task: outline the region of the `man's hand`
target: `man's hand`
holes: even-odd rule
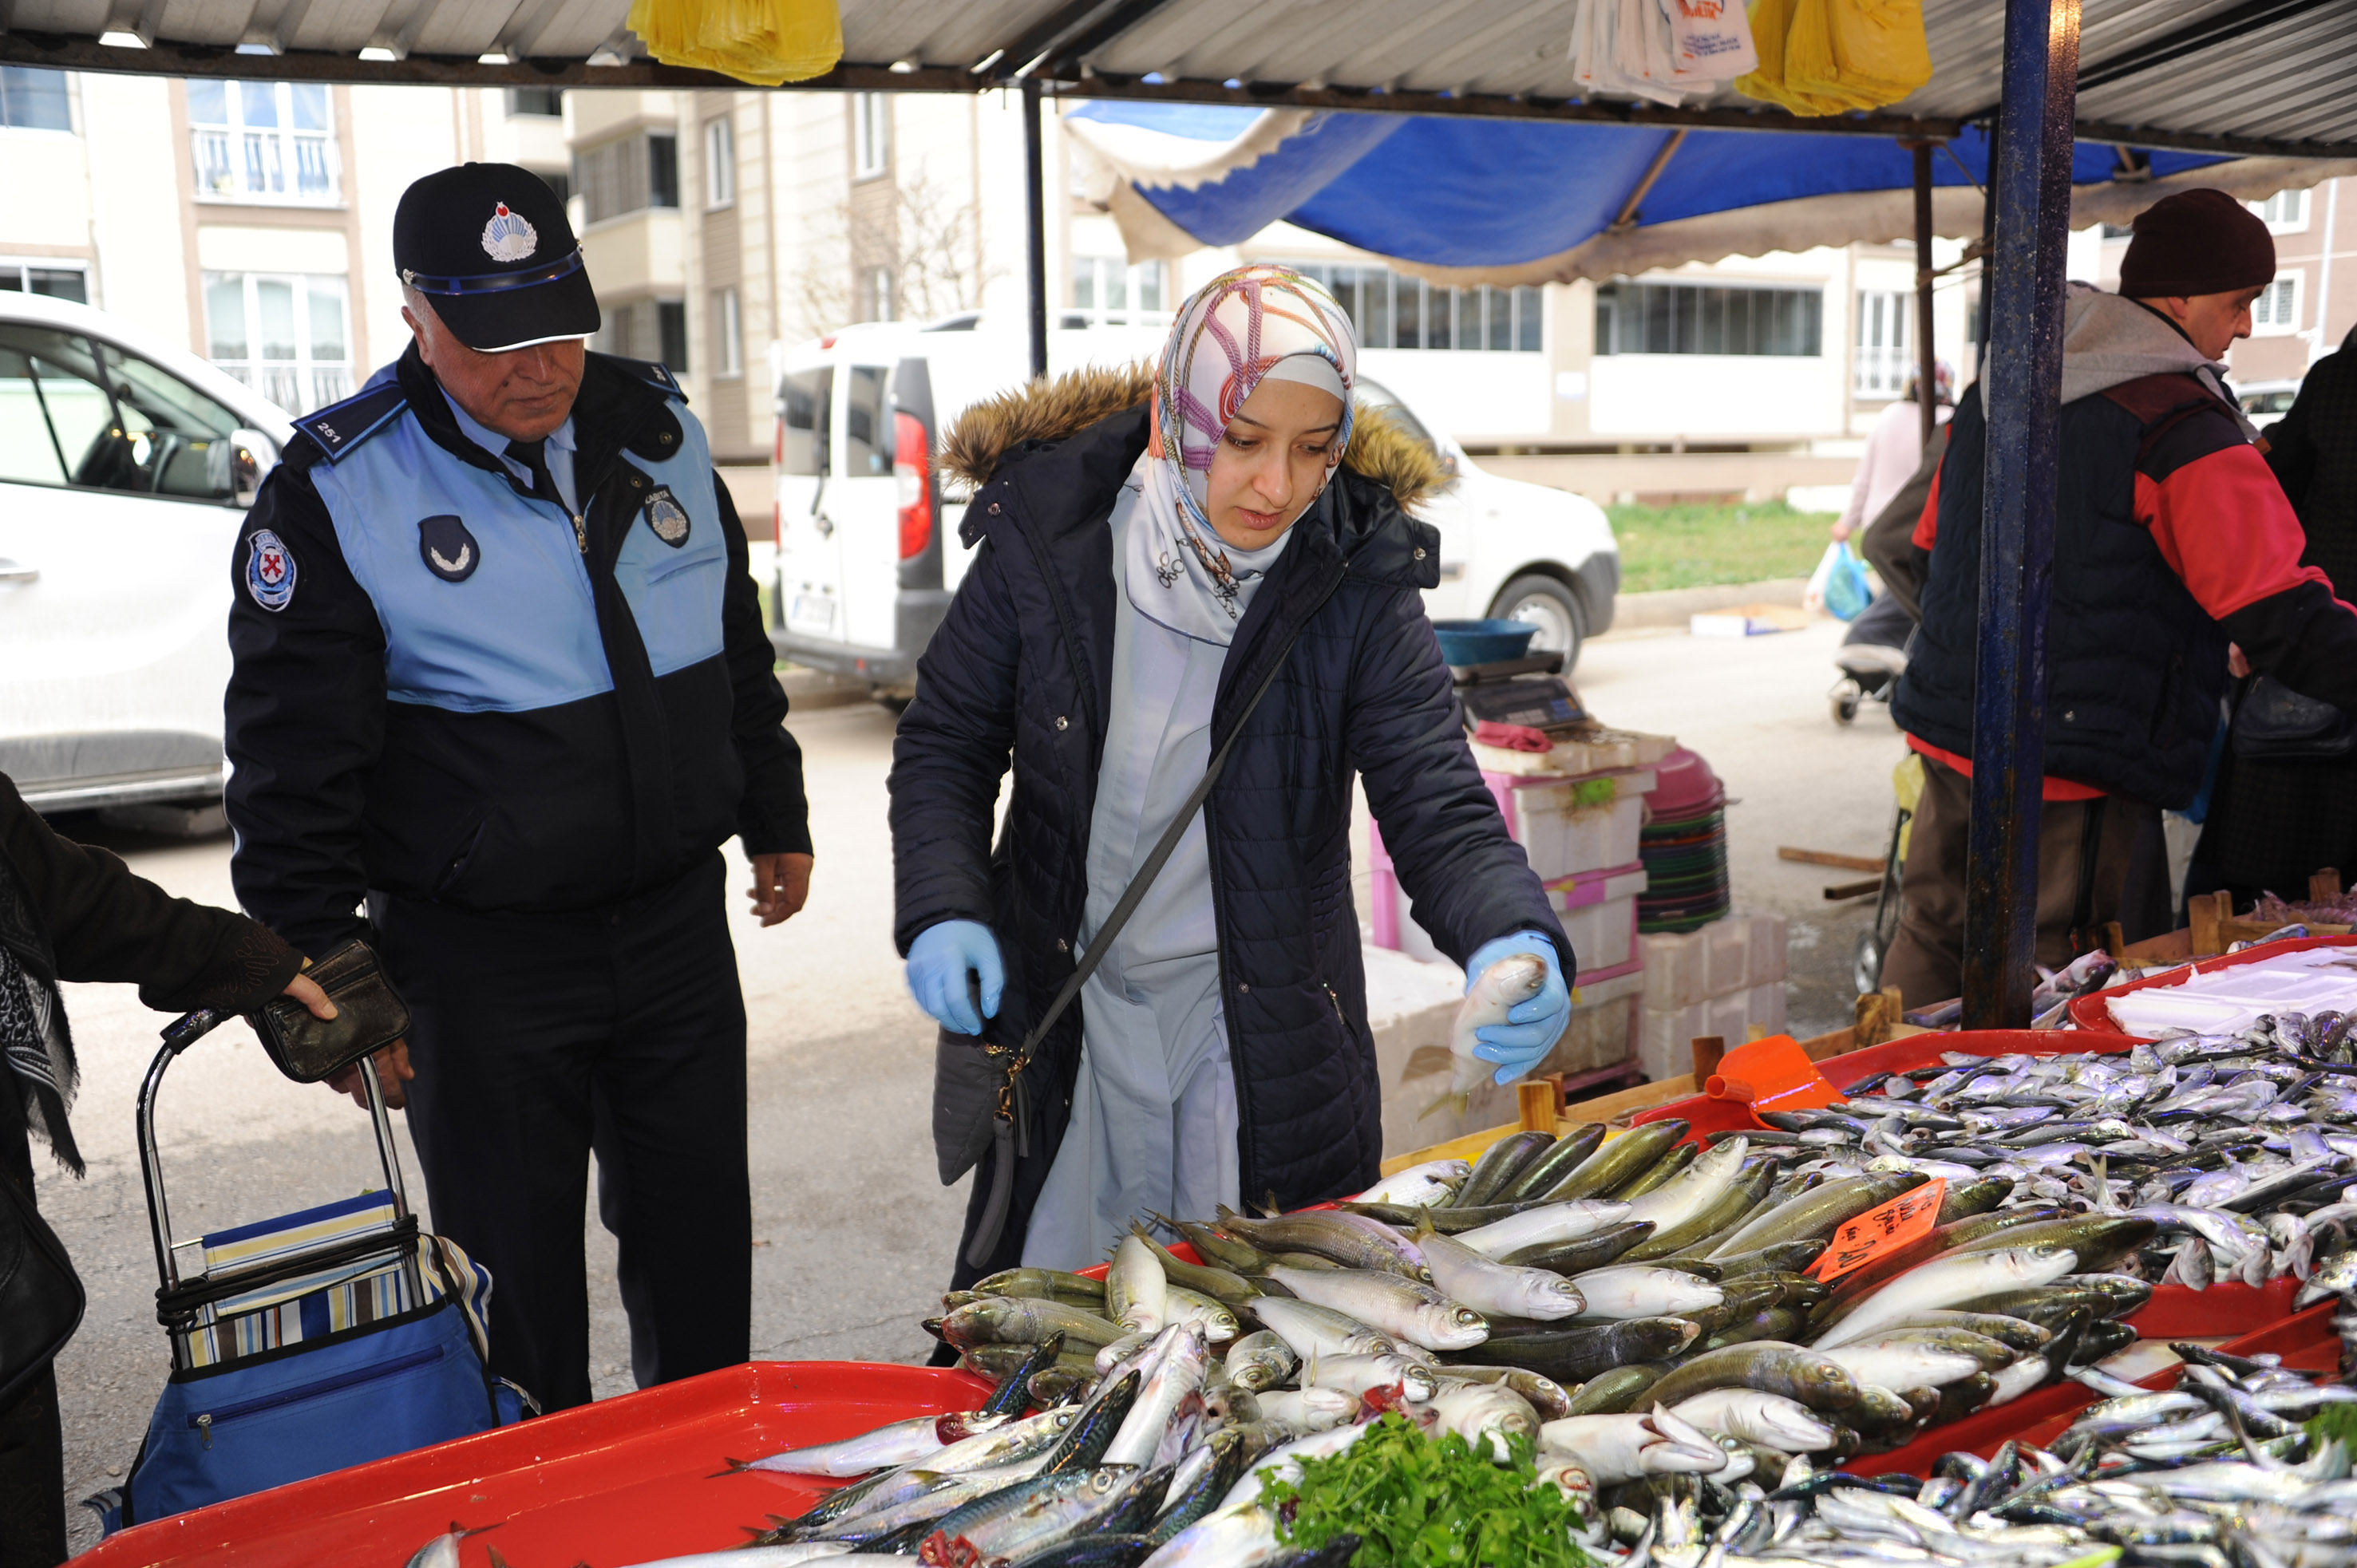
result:
[[[2228,667],[2230,675],[2236,679],[2248,678],[2254,671],[2240,646],[2230,642],[2228,649]]]
[[[764,929],[781,923],[802,910],[807,899],[814,858],[809,854],[780,853],[751,855],[753,883],[747,894]]]
[[[373,1054],[380,1089],[388,1110],[404,1109],[406,1101],[402,1085],[414,1078],[404,1040],[398,1040]],[[363,1064],[358,1062],[326,1079],[327,1087],[337,1092],[348,1094],[364,1111],[369,1105],[365,1084],[361,1076]]]

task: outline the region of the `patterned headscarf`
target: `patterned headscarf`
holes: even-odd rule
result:
[[[1318,494],[1342,459],[1352,426],[1351,392],[1355,383],[1355,346],[1351,321],[1324,288],[1287,268],[1254,263],[1223,274],[1189,298],[1178,313],[1157,368],[1148,497],[1151,510],[1171,524],[1178,550],[1156,563],[1165,587],[1197,576],[1232,623],[1238,617],[1238,584],[1229,553],[1207,518],[1208,478],[1213,456],[1230,421],[1264,379],[1300,381],[1336,392],[1342,403],[1341,416]]]

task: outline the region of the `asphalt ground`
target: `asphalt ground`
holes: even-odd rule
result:
[[[732,853],[732,921],[748,1005],[755,1262],[754,1352],[759,1359],[922,1360],[931,1343],[917,1326],[949,1268],[965,1192],[938,1184],[928,1129],[932,1029],[908,996],[891,941],[891,879],[884,792],[894,717],[865,703],[795,714],[791,725],[803,746],[819,859],[810,906],[792,921],[765,933],[742,911],[742,859]],[[1778,862],[1779,843],[1875,856],[1883,851],[1899,740],[1879,707],[1838,728],[1824,703],[1840,627],[1824,621],[1806,630],[1727,642],[1657,630],[1598,639],[1587,648],[1575,680],[1588,708],[1614,726],[1672,734],[1707,757],[1728,784],[1731,865],[1738,906],[1786,914],[1791,922],[1790,1022],[1796,1034],[1821,1032],[1851,1017],[1850,951],[1870,907],[1825,904],[1820,887],[1855,875]],[[165,1019],[142,1008],[129,985],[70,985],[67,997],[85,1077],[73,1122],[91,1165],[86,1181],[45,1168],[38,1198],[74,1257],[91,1294],[86,1322],[59,1362],[70,1498],[120,1484],[170,1365],[153,1311],[156,1277],[133,1134],[135,1095]],[[173,1069],[161,1093],[157,1136],[179,1236],[287,1212],[380,1184],[364,1113],[339,1095],[280,1079],[242,1022],[206,1038]],[[59,823],[69,833],[114,847],[143,875],[188,897],[231,903],[226,836],[183,843],[111,830],[80,817]],[[613,1244],[589,1212],[583,1222],[591,1283],[593,1386],[600,1398],[630,1389],[626,1326],[613,1283]],[[76,1550],[96,1539],[94,1518],[74,1510]],[[425,1208],[414,1153],[399,1132],[414,1200]]]

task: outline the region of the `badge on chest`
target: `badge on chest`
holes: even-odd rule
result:
[[[480,563],[480,547],[461,519],[456,515],[441,514],[425,518],[418,523],[420,556],[428,570],[442,580],[455,584],[464,582],[475,573]]]
[[[683,547],[689,537],[692,524],[689,514],[666,486],[658,486],[645,502],[642,510],[650,528],[661,542],[674,548]]]

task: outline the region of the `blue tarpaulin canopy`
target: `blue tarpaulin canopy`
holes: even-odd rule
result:
[[[1066,114],[1065,128],[1103,164],[1105,195],[1135,259],[1238,243],[1281,220],[1391,260],[1438,282],[1513,284],[1625,274],[1690,261],[1912,236],[1912,154],[1898,141],[1855,134],[1734,131],[1087,101]],[[2357,164],[2153,152],[2082,141],[2072,166],[2074,223],[2123,220],[2175,188],[2212,183],[2251,199],[2357,169]],[[1953,237],[1980,233],[1989,140],[1971,125],[1933,161],[1935,232]]]

